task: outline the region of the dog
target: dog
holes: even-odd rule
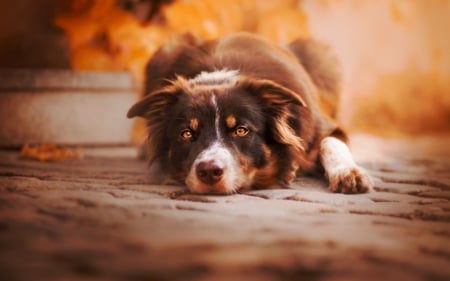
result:
[[[335,122],[340,82],[337,60],[328,47],[312,40],[296,40],[286,46],[280,46],[251,33],[235,33],[216,40],[200,42],[188,36],[174,44],[161,47],[149,61],[146,71],[145,97],[130,108],[127,115],[130,119],[137,116],[146,118],[148,126],[148,150],[153,180],[157,183],[168,183],[173,182],[185,184],[190,192],[200,194],[230,194],[253,188],[288,187],[299,174],[324,174],[329,182],[329,191],[339,193],[364,193],[372,189],[371,180],[367,173],[355,163],[347,145],[346,133]]]

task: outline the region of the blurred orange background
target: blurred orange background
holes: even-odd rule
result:
[[[52,12],[40,17],[46,17],[48,23],[58,30],[57,44],[67,46],[67,65],[74,69],[108,71],[129,70],[138,84],[143,80],[143,69],[147,61],[160,45],[171,42],[178,35],[188,32],[205,39],[213,39],[232,32],[244,30],[254,32],[280,43],[286,43],[297,37],[313,37],[331,45],[341,61],[343,78],[343,92],[339,118],[342,123],[353,132],[360,131],[385,136],[416,136],[426,134],[447,135],[450,131],[450,37],[448,33],[450,13],[450,1],[356,0],[232,0],[226,1],[204,0],[179,0],[163,6],[154,18],[144,23],[118,4],[117,0],[79,0],[43,1],[39,7],[32,1],[18,0],[18,3],[29,3],[27,11],[32,14],[43,12],[43,7],[52,8]],[[10,38],[18,29],[24,35],[13,40],[30,40],[25,30],[36,33],[25,17],[12,27],[10,21],[16,19],[11,13],[0,20],[0,39]],[[0,49],[0,59],[8,53]],[[0,8],[6,8],[5,4],[0,4]]]

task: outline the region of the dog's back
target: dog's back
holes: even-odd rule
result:
[[[317,88],[321,111],[333,119],[337,117],[341,83],[340,66],[337,58],[328,46],[311,39],[297,39],[289,44],[288,48],[297,58],[301,64],[306,70]]]
[[[298,39],[283,48],[273,44],[268,44],[264,39],[247,33],[238,33],[226,37],[218,41],[203,42],[189,35],[182,36],[175,41],[157,51],[148,64],[146,70],[146,77],[145,94],[167,84],[167,80],[174,79],[178,75],[188,78],[192,78],[202,71],[212,71],[225,68],[232,69],[239,69],[241,73],[247,73],[263,78],[275,80],[282,85],[290,87],[298,87],[294,91],[307,94],[302,96],[310,106],[316,103],[310,99],[317,99],[322,112],[334,120],[337,115],[340,91],[340,77],[338,60],[331,51],[329,47],[319,42],[309,39]],[[299,64],[292,63],[295,57]],[[235,50],[242,50],[240,53]],[[276,58],[272,55],[276,53]]]

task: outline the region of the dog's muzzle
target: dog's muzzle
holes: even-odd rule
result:
[[[210,146],[199,154],[192,165],[185,182],[190,191],[194,193],[203,193],[230,194],[236,192],[242,185],[245,180],[246,182],[246,177],[242,172],[238,161],[236,160],[231,151],[220,142],[215,142]]]

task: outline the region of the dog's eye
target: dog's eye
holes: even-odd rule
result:
[[[181,130],[180,136],[182,140],[187,141],[192,140],[193,138],[193,133],[190,129],[186,129],[182,131]]]
[[[242,126],[238,126],[235,130],[236,137],[237,136],[242,137],[248,134],[249,130],[245,127]]]

